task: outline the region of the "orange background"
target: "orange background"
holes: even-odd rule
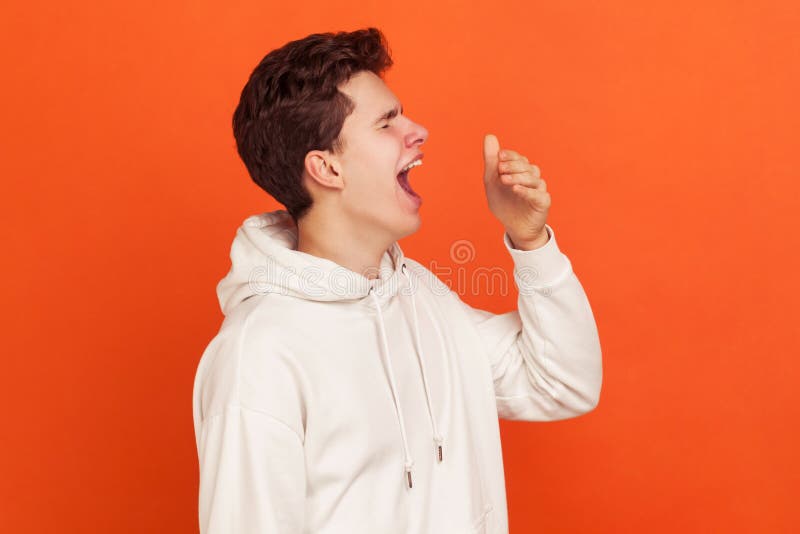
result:
[[[604,384],[599,408],[583,417],[552,423],[501,422],[511,527],[514,533],[725,532],[797,532],[800,479],[798,298],[800,189],[798,167],[800,12],[797,1],[626,2],[350,2],[334,5],[328,2],[15,2],[0,17],[2,71],[3,356],[0,377],[0,532],[196,532],[197,466],[191,415],[191,387],[198,358],[221,323],[214,285],[228,271],[230,239],[245,216],[280,207],[252,183],[236,154],[229,120],[251,68],[271,49],[310,33],[378,26],[386,33],[396,64],[385,78],[410,116],[430,129],[425,165],[411,176],[423,198],[421,230],[400,243],[418,261],[455,265],[447,252],[454,241],[468,238],[477,250],[474,265],[511,266],[482,190],[482,136],[489,131],[539,165],[553,199],[549,221],[591,299],[604,354]],[[513,295],[465,295],[472,304],[501,313],[516,303]]]

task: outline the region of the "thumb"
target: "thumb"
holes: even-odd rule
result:
[[[498,138],[492,134],[487,134],[484,138],[483,148],[484,164],[484,180],[486,181],[490,180],[497,175],[498,159],[498,153],[500,148]]]

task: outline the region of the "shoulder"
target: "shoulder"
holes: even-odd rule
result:
[[[266,295],[252,297],[243,302],[225,318],[219,331],[209,344],[202,355],[195,379],[195,398],[204,419],[223,412],[233,405],[269,415],[281,421],[302,435],[304,393],[307,389],[304,373],[297,360],[291,341],[292,332],[288,330],[285,315],[281,313],[280,296]]]

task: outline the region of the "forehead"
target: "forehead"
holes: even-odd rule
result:
[[[370,124],[391,108],[399,105],[398,99],[379,76],[370,71],[361,71],[354,75],[344,84],[339,87],[340,91],[348,95],[355,104],[355,108],[346,120],[366,124]]]

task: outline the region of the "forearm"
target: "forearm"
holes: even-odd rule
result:
[[[513,344],[494,366],[503,371],[494,379],[501,416],[510,419],[537,420],[554,420],[575,416],[593,409],[598,403],[602,376],[601,353],[597,329],[588,299],[567,257],[559,251],[551,230],[547,244],[530,251],[510,250],[514,261],[514,276],[519,291],[517,311],[520,329]]]

